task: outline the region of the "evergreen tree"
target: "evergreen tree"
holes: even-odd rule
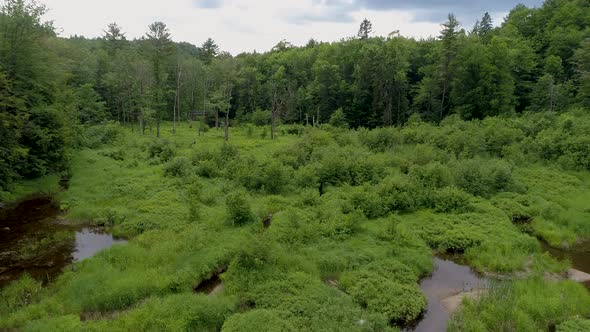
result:
[[[370,34],[372,33],[372,24],[369,20],[365,18],[361,23],[357,36],[361,39],[364,40],[368,39]]]

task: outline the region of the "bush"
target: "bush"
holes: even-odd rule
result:
[[[441,212],[445,213],[454,212],[465,212],[470,210],[470,195],[459,189],[454,187],[446,187],[438,190],[433,193],[433,203],[432,205],[436,212]]]
[[[409,174],[418,180],[424,187],[431,188],[442,188],[447,186],[452,183],[452,177],[450,169],[445,165],[443,165],[439,162],[431,162],[424,166],[416,165],[410,168]]]
[[[423,206],[425,201],[423,189],[420,184],[410,178],[398,176],[396,177],[389,177],[382,181],[377,187],[377,193],[381,200],[384,208],[388,212],[411,212]]]
[[[187,157],[182,156],[175,158],[164,166],[164,175],[170,177],[183,177],[188,175],[191,173],[192,165],[190,161]]]
[[[348,123],[345,116],[344,112],[341,108],[337,110],[331,115],[331,116],[329,120],[329,124],[334,127],[339,128],[348,128]]]
[[[454,172],[455,183],[460,188],[473,195],[477,196],[488,197],[498,192],[506,190],[512,183],[512,171],[510,166],[507,162],[500,160],[489,160],[485,161],[480,159],[469,159],[456,162],[451,166]]]
[[[103,125],[99,125],[91,126],[85,129],[82,136],[82,145],[89,148],[96,148],[100,147],[104,145],[108,145],[113,143],[122,136],[123,132],[119,124],[114,122],[110,122]]]
[[[275,310],[259,309],[254,310],[243,313],[236,314],[228,318],[224,323],[222,328],[222,332],[249,332],[247,331],[256,332],[270,332],[297,331],[289,322],[286,318],[286,314]]]
[[[8,286],[0,290],[0,314],[6,315],[22,307],[36,302],[43,288],[41,283],[28,275],[26,275],[13,282]]]
[[[226,207],[228,214],[230,222],[234,225],[240,226],[254,221],[254,216],[251,210],[250,205],[247,199],[247,195],[244,191],[236,190],[228,195],[226,198]]]
[[[157,139],[152,141],[148,147],[148,155],[150,159],[154,159],[160,162],[167,162],[171,160],[176,154],[175,148],[167,140],[163,139]]]
[[[559,332],[573,332],[586,331],[590,331],[590,319],[583,319],[579,317],[572,319],[564,322],[558,325],[556,331]]]
[[[345,273],[341,278],[341,285],[346,292],[352,296],[359,305],[366,308],[370,311],[384,315],[389,321],[395,324],[402,324],[416,320],[426,308],[427,302],[425,297],[416,284],[401,284],[373,272],[362,270],[361,271],[349,272]]]
[[[250,115],[250,121],[257,126],[265,126],[270,124],[271,116],[271,111],[265,111],[258,109]]]

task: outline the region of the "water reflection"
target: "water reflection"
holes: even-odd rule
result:
[[[407,331],[429,332],[446,331],[447,327],[447,323],[450,318],[451,312],[443,304],[443,300],[463,292],[469,292],[487,288],[488,281],[473,271],[470,267],[453,262],[452,257],[435,257],[434,260],[435,269],[431,276],[422,280],[420,284],[421,289],[427,297],[428,303],[427,311],[422,319],[414,328]]]
[[[26,273],[46,283],[52,280],[61,273],[65,266],[92,256],[98,252],[118,243],[123,243],[127,241],[114,239],[112,235],[95,229],[75,227],[60,219],[60,213],[58,205],[50,197],[38,197],[30,199],[11,207],[0,209],[0,287],[4,287],[14,280]]]
[[[72,253],[72,257],[74,262],[80,261],[93,256],[100,251],[120,243],[126,243],[127,241],[113,238],[112,234],[106,233],[102,233],[96,230],[88,229],[84,229],[75,233],[75,249]]]

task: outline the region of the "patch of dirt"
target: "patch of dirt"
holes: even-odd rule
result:
[[[461,292],[457,294],[444,298],[441,302],[442,305],[449,314],[451,314],[459,310],[461,307],[463,300],[466,298],[477,300],[487,293],[487,290],[483,289],[478,289],[468,292]]]
[[[590,282],[590,274],[578,270],[572,269],[571,269],[567,271],[567,275],[568,279],[581,283],[586,283]]]

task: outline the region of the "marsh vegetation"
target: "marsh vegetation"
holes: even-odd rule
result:
[[[269,52],[232,56],[220,51],[211,38],[200,47],[174,42],[164,22],[153,22],[144,38],[128,41],[118,24],[109,25],[102,39],[58,38],[52,25],[43,21],[44,7],[34,1],[8,0],[0,9],[0,282],[0,330],[49,331],[426,331],[579,331],[590,326],[590,294],[584,284],[568,279],[577,268],[576,279],[590,272],[587,248],[590,238],[590,98],[590,27],[588,3],[580,0],[550,0],[539,8],[515,7],[500,27],[494,27],[488,14],[469,32],[450,14],[437,39],[417,40],[399,36],[371,37],[371,22],[365,20],[357,37],[333,43],[311,42],[300,48],[283,41]]]

